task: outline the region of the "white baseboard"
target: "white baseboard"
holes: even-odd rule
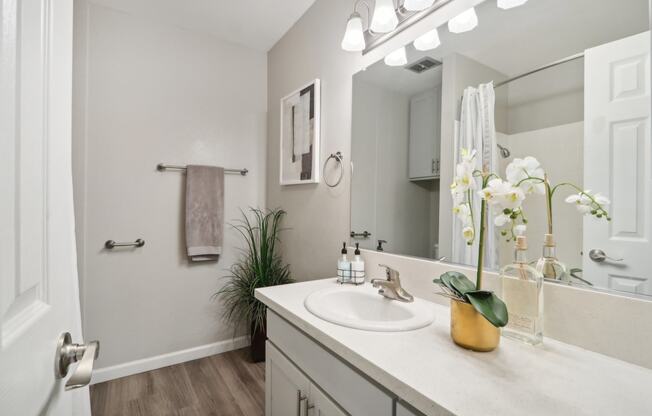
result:
[[[104,368],[94,369],[91,384],[95,384],[123,377],[148,371],[205,357],[245,347],[249,345],[249,336],[242,336],[236,338],[196,347],[129,362]]]

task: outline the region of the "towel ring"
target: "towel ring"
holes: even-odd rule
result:
[[[334,154],[332,154],[328,157],[324,163],[323,168],[323,172],[324,181],[328,187],[334,188],[334,187],[338,186],[341,181],[343,177],[343,157],[342,153],[338,151]],[[335,159],[339,166],[339,177],[335,183],[329,183],[326,178],[326,167],[328,163],[331,159]]]

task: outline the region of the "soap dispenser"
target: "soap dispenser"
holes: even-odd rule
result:
[[[355,255],[354,259],[351,263],[352,276],[352,280],[356,285],[364,283],[365,279],[365,267],[364,262],[361,257],[361,253],[359,247],[359,243],[356,243],[356,248],[354,253]]]
[[[343,247],[341,251],[342,257],[338,260],[337,267],[337,274],[339,283],[344,283],[349,281],[351,277],[351,262],[348,261],[347,257],[347,253],[346,242],[343,242]]]

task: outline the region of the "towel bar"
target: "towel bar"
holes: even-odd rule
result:
[[[170,165],[162,163],[157,164],[157,170],[162,172],[163,171],[170,169],[175,170],[183,170],[183,171],[187,170],[187,166],[175,165]],[[232,173],[230,174],[236,173],[245,176],[250,172],[246,168],[242,169],[226,169],[225,167],[224,172],[227,173]]]
[[[108,240],[106,241],[104,246],[108,249],[112,249],[116,247],[137,247],[137,248],[141,247],[145,245],[145,241],[144,240],[140,238],[133,242],[116,242],[113,240]]]

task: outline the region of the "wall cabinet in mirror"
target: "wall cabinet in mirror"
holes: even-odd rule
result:
[[[440,119],[441,87],[436,87],[413,96],[410,100],[409,165],[409,179],[414,180],[434,179],[439,177],[440,159]]]

